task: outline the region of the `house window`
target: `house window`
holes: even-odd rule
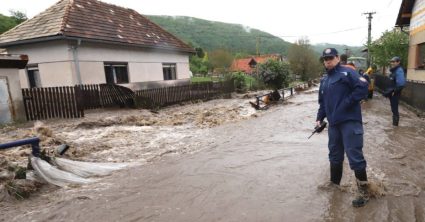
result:
[[[163,72],[164,80],[175,80],[176,78],[176,64],[174,63],[165,63],[167,64],[163,64]]]
[[[419,69],[425,69],[425,43],[421,43],[423,44],[419,44],[417,50],[417,63],[416,68]]]
[[[106,62],[105,61],[104,66],[106,81],[107,84],[118,84],[129,83],[128,72],[128,67],[127,63],[118,63],[110,62]]]
[[[41,87],[40,73],[37,65],[33,66],[28,66],[27,69],[27,73],[29,85],[30,88]]]

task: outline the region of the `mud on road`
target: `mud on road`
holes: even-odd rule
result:
[[[399,127],[392,127],[389,102],[378,95],[362,105],[364,121],[365,137],[364,153],[368,164],[368,175],[377,192],[366,207],[359,209],[352,208],[351,203],[355,190],[354,175],[345,161],[342,189],[323,189],[323,185],[329,180],[329,164],[327,158],[327,131],[307,139],[313,127],[317,109],[317,93],[302,93],[268,110],[255,114],[244,99],[216,101],[190,106],[190,112],[184,112],[185,107],[170,108],[155,115],[146,111],[129,111],[129,115],[115,112],[115,117],[104,118],[94,115],[68,125],[64,123],[47,124],[57,138],[72,142],[74,149],[70,153],[70,158],[78,158],[90,161],[102,160],[113,161],[132,161],[141,164],[99,179],[98,182],[84,186],[42,191],[25,201],[1,203],[3,221],[33,220],[38,221],[191,221],[425,221],[425,136],[425,121],[404,107],[400,108],[401,115]],[[231,108],[219,113],[220,123],[210,125],[201,120],[213,116],[209,110],[227,103],[237,110],[236,115]],[[154,120],[155,124],[145,124],[146,117],[140,120],[137,116],[164,115],[170,116],[168,123],[163,123],[165,116]],[[82,146],[93,151],[79,155]],[[179,115],[190,116],[186,119],[175,121]],[[221,122],[224,116],[230,116],[229,120]],[[92,124],[102,122],[102,126]]]

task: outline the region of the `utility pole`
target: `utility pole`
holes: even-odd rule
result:
[[[259,48],[260,46],[260,36],[257,36],[256,41],[256,55],[259,56],[260,54]]]
[[[368,18],[368,38],[367,45],[368,51],[367,66],[370,67],[371,63],[370,48],[371,43],[371,39],[372,19],[373,18],[372,15],[377,13],[375,12],[366,12],[362,14],[364,15],[368,15],[367,20]]]

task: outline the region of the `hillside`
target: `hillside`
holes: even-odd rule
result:
[[[359,46],[350,46],[334,44],[326,43],[319,43],[321,44],[316,44],[312,46],[313,50],[320,54],[321,54],[324,49],[327,48],[336,48],[340,54],[345,53],[346,53],[345,49],[348,49],[350,57],[351,56],[361,56],[364,54],[360,51],[365,47]]]
[[[169,16],[146,16],[151,20],[183,40],[184,41],[191,44],[195,47],[200,47],[207,51],[211,51],[215,49],[226,49],[233,53],[257,54],[256,53],[257,38],[259,38],[259,50],[261,54],[278,53],[286,55],[291,43],[285,41],[268,33],[255,29],[251,29],[238,24],[232,24],[205,20],[189,17],[179,16],[175,17]]]

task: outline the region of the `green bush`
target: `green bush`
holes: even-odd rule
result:
[[[265,89],[265,86],[263,82],[259,79],[241,72],[235,72],[228,75],[226,75],[225,78],[227,80],[232,80],[237,91],[240,92],[244,92],[248,90],[254,90]]]
[[[233,80],[234,85],[237,91],[245,91],[246,89],[246,75],[244,73],[240,72],[236,72],[231,74],[231,80]]]
[[[279,61],[269,60],[259,66],[259,75],[260,79],[264,82],[264,84],[274,89],[275,90],[280,89],[287,86],[289,82],[290,72],[289,64],[285,63]]]

